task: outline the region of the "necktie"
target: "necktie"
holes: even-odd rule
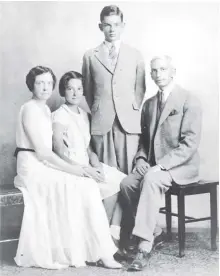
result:
[[[164,93],[165,92],[161,91],[159,93],[158,91],[159,100],[158,98],[159,102],[159,106],[160,112],[162,112],[164,105],[165,102],[164,97]]]
[[[115,67],[117,62],[117,55],[116,48],[114,44],[113,43],[109,51],[109,57],[110,63],[112,67],[113,71]]]
[[[117,55],[116,48],[114,44],[112,44],[110,49],[109,52],[109,58],[113,60],[117,57]]]
[[[164,93],[162,91],[158,91],[157,98],[158,96],[157,110],[157,114],[156,119],[157,117],[157,123],[158,123],[164,106]]]

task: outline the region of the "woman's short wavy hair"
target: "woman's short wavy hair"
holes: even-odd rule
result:
[[[52,70],[53,69],[47,68],[49,67],[39,66],[35,66],[37,67],[33,67],[29,72],[26,77],[26,82],[28,89],[32,92],[33,92],[34,84],[36,77],[36,76],[49,72],[51,75],[53,79],[53,89],[55,88],[56,82],[56,77]]]
[[[83,78],[83,77],[79,72],[73,71],[68,71],[70,72],[66,72],[61,78],[59,82],[59,93],[61,97],[65,97],[65,92],[67,85],[69,81],[69,80],[74,79],[78,79],[82,80]]]

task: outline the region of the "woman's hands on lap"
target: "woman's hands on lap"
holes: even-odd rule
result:
[[[97,168],[89,166],[90,167],[84,167],[85,172],[87,173],[89,177],[94,179],[97,182],[104,182],[105,180],[104,173],[102,169],[102,168],[99,167]]]
[[[105,182],[105,176],[103,168],[103,165],[100,163],[98,167],[94,167],[92,168],[96,169],[97,172],[99,172],[103,179],[102,182]]]
[[[78,176],[83,177],[87,177],[85,176],[89,177],[89,176],[85,170],[85,168],[79,165],[73,165],[72,168],[72,174]]]
[[[77,165],[73,165],[72,168],[72,174],[77,176],[84,177],[88,177],[93,179],[97,182],[104,182],[105,180],[104,172],[102,166],[98,167],[86,166],[88,167]]]

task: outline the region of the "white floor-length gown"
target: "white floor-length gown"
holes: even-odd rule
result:
[[[102,257],[111,257],[117,250],[111,238],[107,217],[102,202],[99,188],[96,182],[89,178],[75,176],[58,170],[54,168],[48,163],[39,161],[34,152],[21,151],[17,157],[17,175],[14,180],[15,186],[22,191],[25,205],[21,230],[15,261],[17,265],[27,267],[33,266],[51,269],[57,269],[69,266],[84,266],[86,261],[91,262],[95,262]],[[46,114],[37,106],[35,101],[31,100],[21,107],[17,123],[16,142],[18,147],[33,149],[33,146],[25,130],[23,123],[23,110],[27,108],[36,130],[36,135],[41,143],[50,149],[52,148],[52,128],[51,113],[49,107]]]

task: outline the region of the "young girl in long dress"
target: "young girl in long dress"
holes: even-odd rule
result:
[[[29,267],[33,266],[51,269],[57,269],[72,266],[78,267],[86,265],[86,262],[96,262],[100,259],[104,266],[110,268],[118,268],[122,266],[114,260],[113,256],[117,250],[112,240],[109,228],[108,221],[102,202],[99,187],[92,174],[88,169],[80,164],[71,164],[63,160],[52,151],[52,128],[51,113],[46,103],[55,87],[56,79],[51,69],[43,66],[38,66],[31,69],[26,78],[26,82],[29,89],[33,94],[32,98],[21,107],[17,123],[16,139],[17,147],[17,175],[14,180],[15,186],[21,190],[23,194],[25,207],[20,235],[15,261],[20,266]]]

